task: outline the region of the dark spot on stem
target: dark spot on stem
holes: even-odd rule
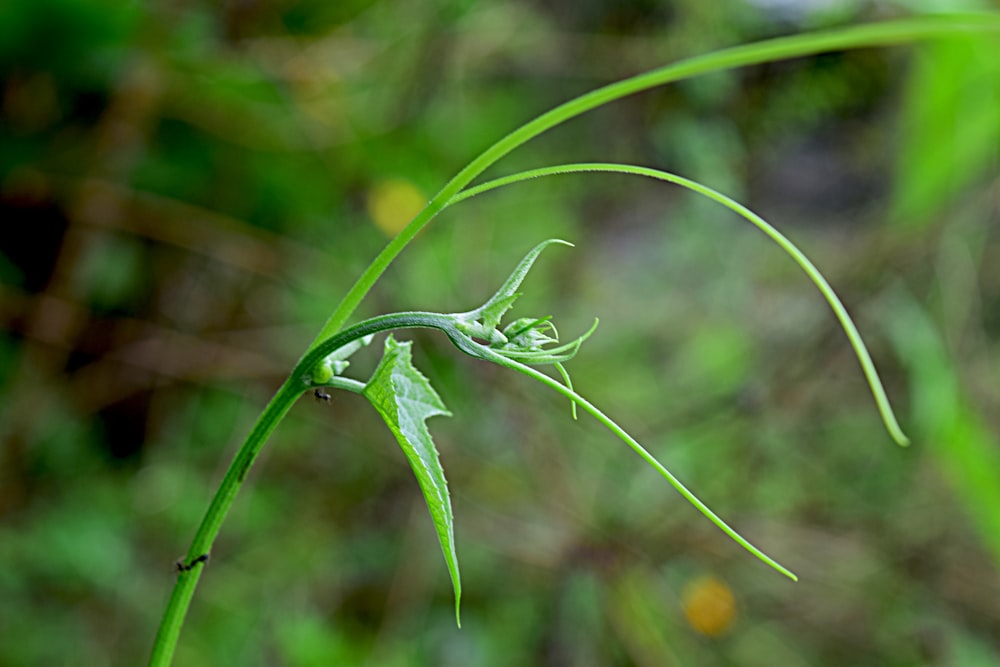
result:
[[[176,561],[175,565],[178,573],[186,572],[192,570],[198,563],[207,563],[209,559],[209,554],[205,553],[198,556],[189,563],[185,563],[182,559]]]

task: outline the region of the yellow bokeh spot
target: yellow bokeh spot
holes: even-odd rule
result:
[[[729,628],[736,616],[736,604],[734,596],[730,588],[718,578],[711,576],[703,576],[690,581],[682,590],[682,604],[685,617],[693,629],[706,636],[719,636]]]
[[[369,191],[367,197],[367,207],[368,213],[377,228],[388,236],[394,236],[427,204],[427,198],[417,187],[408,181],[401,179],[387,179],[376,183]]]

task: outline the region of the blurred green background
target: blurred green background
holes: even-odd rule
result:
[[[589,417],[572,422],[566,402],[526,379],[463,357],[441,337],[414,331],[416,361],[456,416],[430,422],[451,486],[464,582],[463,629],[455,629],[449,579],[418,486],[392,437],[361,397],[337,394],[331,406],[303,399],[273,437],[222,531],[182,634],[176,665],[568,665],[1000,665],[1000,158],[1000,42],[994,36],[945,39],[913,47],[832,54],[710,76],[625,99],[559,127],[508,157],[491,175],[567,161],[618,160],[675,170],[741,199],[791,236],[825,272],[859,322],[914,446],[899,450],[885,434],[851,349],[819,295],[789,259],[735,215],[671,187],[621,176],[566,176],[520,185],[463,203],[430,226],[377,286],[358,316],[403,309],[464,310],[484,301],[528,248],[549,236],[572,240],[577,248],[548,250],[529,277],[513,315],[553,313],[566,337],[603,322],[570,366],[578,389],[618,420],[739,530],[802,577],[793,585],[731,543]],[[787,0],[303,1],[155,2],[7,0],[0,4],[0,666],[143,664],[173,581],[173,561],[184,553],[226,465],[260,409],[358,273],[417,207],[479,151],[527,119],[597,85],[687,56],[761,38],[943,9],[996,9],[996,3]],[[363,379],[377,360],[370,349],[350,369]]]

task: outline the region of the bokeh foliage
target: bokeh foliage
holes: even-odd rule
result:
[[[661,185],[614,176],[566,176],[499,191],[451,209],[422,234],[366,302],[364,314],[414,308],[457,312],[482,302],[526,249],[548,236],[577,242],[537,264],[514,314],[548,312],[583,331],[597,315],[603,323],[572,364],[575,385],[629,428],[719,512],[803,577],[790,585],[720,535],[623,447],[538,386],[456,354],[448,342],[416,331],[414,357],[456,417],[431,424],[452,489],[464,583],[462,631],[455,629],[450,586],[417,486],[388,432],[361,398],[337,395],[332,406],[303,400],[274,437],[217,543],[179,646],[177,665],[991,665],[1000,660],[998,410],[1000,51],[995,37],[944,40],[908,49],[833,54],[715,75],[623,100],[552,131],[506,159],[502,171],[577,160],[621,160],[670,168],[740,198],[794,238],[826,273],[858,320],[915,443],[899,451],[884,434],[850,349],[822,302],[792,263],[733,215]],[[894,3],[500,1],[167,3],[9,0],[0,4],[0,317],[0,629],[0,664],[138,664],[144,660],[180,557],[229,458],[260,408],[356,275],[410,213],[475,153],[526,119],[595,85],[688,55],[775,35],[920,11]],[[355,364],[367,373],[376,359],[367,352]]]

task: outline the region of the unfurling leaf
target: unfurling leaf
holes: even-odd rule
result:
[[[490,331],[497,328],[504,315],[512,306],[519,294],[517,291],[536,259],[547,246],[553,244],[560,244],[573,247],[571,243],[556,239],[549,239],[537,245],[525,256],[496,293],[484,304],[475,310],[458,316],[470,324],[480,319],[485,330]]]
[[[427,379],[411,364],[411,342],[397,343],[391,335],[386,339],[383,358],[362,392],[384,419],[408,459],[421,488],[439,539],[455,592],[456,620],[460,624],[459,608],[461,595],[461,587],[453,529],[453,515],[446,481],[437,452],[425,422],[428,418],[438,415],[451,416],[449,412]]]

